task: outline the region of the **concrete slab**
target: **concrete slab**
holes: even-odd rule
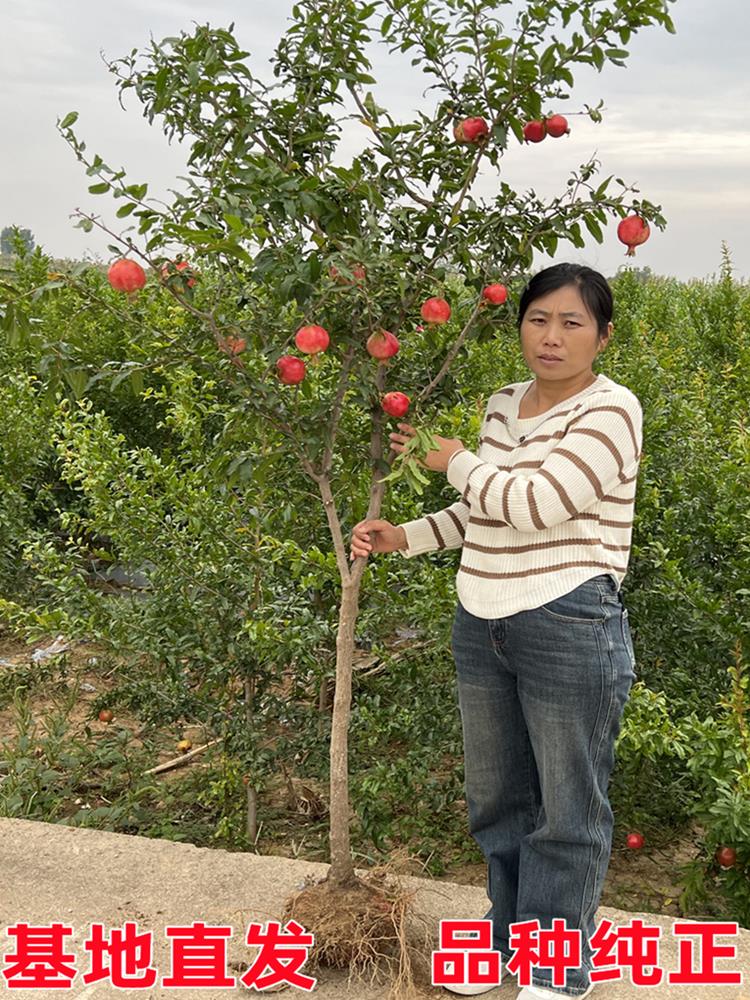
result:
[[[63,996],[78,1000],[183,1000],[217,1000],[232,997],[263,995],[242,986],[226,989],[169,988],[160,986],[161,978],[170,974],[169,946],[163,930],[169,925],[198,922],[233,926],[227,957],[241,970],[231,973],[238,977],[249,967],[256,951],[244,944],[248,923],[281,919],[285,899],[309,875],[324,874],[328,866],[302,861],[200,848],[187,844],[16,819],[0,819],[0,970],[8,966],[2,959],[15,950],[15,940],[6,936],[7,927],[21,921],[47,926],[60,920],[73,928],[74,934],[66,939],[65,950],[75,955],[76,976],[70,989],[10,989],[0,975],[0,993],[26,1000],[49,1000]],[[678,969],[678,940],[671,931],[675,918],[649,913],[637,914],[601,906],[596,922],[607,916],[617,928],[637,917],[662,929],[658,960],[664,982],[655,987],[634,986],[625,970],[622,981],[596,984],[590,1000],[744,1000],[750,1000],[750,930],[740,929],[737,936],[721,936],[717,943],[734,947],[736,956],[716,958],[716,971],[740,973],[741,983],[724,985],[682,985],[666,983],[670,971]],[[153,931],[153,966],[159,971],[156,986],[145,990],[119,990],[103,983],[82,984],[81,976],[89,967],[90,954],[82,947],[92,921],[104,924],[106,934],[128,920],[137,920],[139,931]],[[403,882],[415,892],[414,909],[434,930],[435,948],[440,918],[482,918],[488,902],[481,888],[404,876]],[[388,987],[349,985],[345,972],[322,971],[312,995],[292,986],[282,990],[286,998],[313,996],[322,1000],[387,1000]],[[519,990],[516,978],[504,972],[502,985],[487,995],[488,1000],[516,1000]],[[439,988],[427,987],[416,995],[447,1000],[450,995]]]

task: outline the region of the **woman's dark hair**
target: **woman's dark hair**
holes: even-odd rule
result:
[[[613,298],[611,290],[603,275],[587,266],[570,263],[560,263],[541,270],[530,279],[521,297],[519,305],[518,322],[519,330],[525,314],[532,302],[562,287],[573,285],[577,287],[587,308],[596,321],[600,338],[605,336],[607,327],[613,316]]]

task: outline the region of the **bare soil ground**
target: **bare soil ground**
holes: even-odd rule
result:
[[[628,850],[623,844],[614,846],[601,901],[602,905],[624,910],[649,912],[677,916],[696,916],[684,912],[680,905],[679,867],[697,855],[696,843],[701,831],[695,826],[686,836],[664,848],[647,845],[639,851]],[[75,680],[83,685],[68,717],[70,735],[84,738],[84,728],[87,724],[94,736],[106,732],[111,723],[100,722],[92,707],[112,687],[117,665],[96,642],[77,642],[56,658],[53,677],[34,685],[32,713],[40,733],[44,731],[46,721],[55,710],[63,688],[72,686]],[[318,861],[323,859],[313,837],[305,837],[305,816],[282,816],[288,800],[288,785],[280,775],[278,784],[267,789],[265,804],[279,821],[275,830],[266,829],[266,838],[257,845],[263,854]],[[50,659],[31,664],[32,649],[44,649],[54,642],[53,635],[28,647],[20,640],[0,636],[0,691],[5,671],[23,669],[31,679],[43,673]],[[154,765],[178,757],[177,742],[187,737],[195,747],[209,741],[212,737],[199,726],[167,727],[156,736],[160,754]],[[442,880],[469,886],[485,886],[486,865],[455,860],[449,863]],[[3,744],[14,743],[17,738],[14,706],[0,699],[0,762],[3,757]],[[137,717],[118,707],[115,722],[132,733],[129,743],[134,747],[143,746],[141,725]],[[165,785],[184,778],[186,771],[208,767],[206,760],[199,755],[191,759],[187,765],[163,773],[158,780]],[[403,865],[404,871],[414,875],[424,874],[418,863]],[[92,795],[86,800],[93,808],[102,803]],[[80,808],[78,803],[70,803],[70,814]]]

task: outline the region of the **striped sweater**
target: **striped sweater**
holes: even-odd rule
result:
[[[442,510],[402,524],[408,544],[400,553],[407,558],[431,551],[462,547],[456,582],[458,598],[467,611],[482,619],[499,618],[540,606],[567,593],[586,580],[603,573],[611,574],[620,588],[629,560],[636,486],[642,443],[642,409],[631,390],[600,373],[591,385],[535,417],[518,419],[519,402],[533,380],[506,386],[489,397],[476,454],[465,448],[450,457],[446,476],[462,497]]]

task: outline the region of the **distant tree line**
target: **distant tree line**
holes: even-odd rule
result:
[[[0,252],[4,255],[11,255],[17,252],[16,247],[16,240],[20,240],[23,247],[28,251],[34,250],[35,240],[30,229],[26,228],[21,228],[15,225],[11,225],[3,228],[0,234]]]

